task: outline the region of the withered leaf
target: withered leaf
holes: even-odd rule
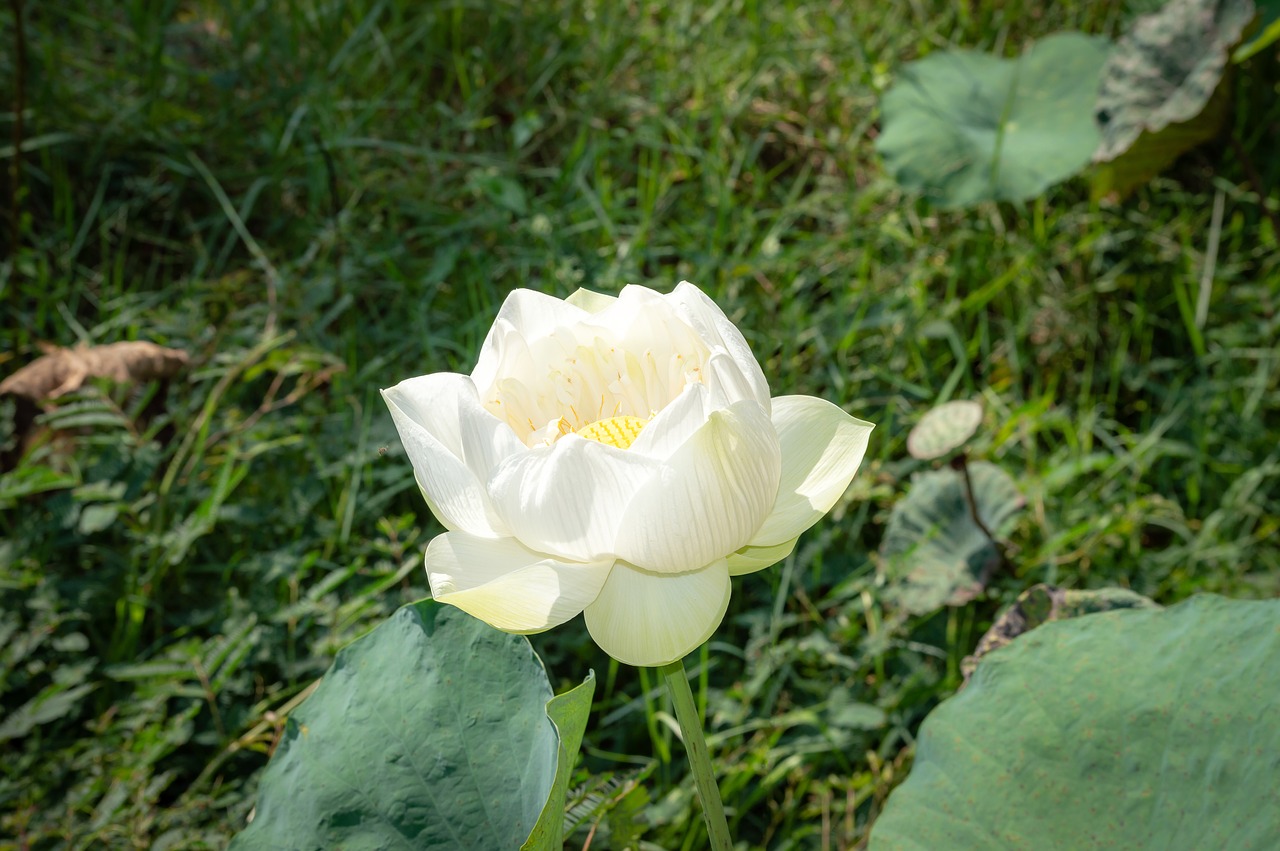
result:
[[[188,364],[189,356],[185,351],[163,347],[147,341],[129,341],[90,347],[58,348],[19,369],[0,383],[0,395],[8,393],[37,401],[52,399],[77,390],[90,378],[103,378],[120,383],[142,382],[174,375]]]
[[[981,639],[973,653],[962,660],[961,667],[965,684],[969,681],[981,658],[987,654],[1010,643],[1019,636],[1049,622],[1120,609],[1160,608],[1154,601],[1128,589],[1112,587],[1093,589],[1064,589],[1041,583],[1028,588],[1019,595],[1013,605],[1005,609]]]

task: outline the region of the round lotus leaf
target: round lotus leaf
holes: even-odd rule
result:
[[[1222,80],[1232,47],[1240,40],[1243,30],[1256,17],[1253,0],[1169,0],[1159,11],[1139,18],[1112,52],[1102,72],[1094,113],[1102,138],[1093,159],[1098,162],[1112,161],[1130,149],[1142,134],[1159,132],[1172,125],[1187,125],[1170,131],[1180,148],[1173,157],[1216,133],[1213,122],[1222,123],[1221,110],[1207,117],[1203,128],[1192,121],[1202,114]],[[1147,145],[1146,158],[1158,152],[1167,163],[1172,161],[1170,143]]]
[[[1020,200],[1034,197],[1050,186],[1075,175],[1088,164],[1100,140],[1093,113],[1099,75],[1111,45],[1106,39],[1076,33],[1057,33],[1038,42],[1017,59],[1005,59],[966,50],[943,51],[904,66],[882,100],[882,130],[876,144],[888,171],[902,186],[916,190],[943,206],[956,207],[991,200]]]
[[[982,421],[983,409],[979,402],[967,400],[954,400],[935,407],[926,413],[908,435],[907,442],[908,452],[917,459],[928,460],[940,457],[960,447],[975,434]]]
[[[892,793],[870,836],[870,851],[1084,851],[1190,851],[1280,848],[1280,601],[1237,601],[1206,594],[1167,609],[1137,608],[1047,623],[984,658],[968,686],[929,715],[922,726],[913,767],[906,781]]]
[[[962,472],[948,468],[914,475],[909,493],[893,507],[881,547],[889,584],[885,592],[886,599],[914,614],[927,613],[945,605],[963,605],[981,591],[1000,559],[1000,551],[981,526],[974,521]],[[1025,501],[1011,477],[1000,468],[987,462],[974,462],[968,465],[978,515],[986,529],[996,536],[1005,533]]]
[[[405,607],[367,635],[342,650],[314,693],[289,717],[282,740],[262,775],[254,821],[232,841],[232,849],[354,849],[560,848],[564,793],[590,705],[594,679],[555,700],[543,666],[524,637],[502,633],[458,610],[429,601]]]

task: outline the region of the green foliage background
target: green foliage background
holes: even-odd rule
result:
[[[344,645],[426,590],[420,551],[439,528],[424,506],[376,389],[422,372],[468,369],[502,296],[517,285],[554,292],[695,280],[743,327],[776,392],[820,394],[879,426],[849,498],[779,567],[739,580],[726,622],[694,667],[735,835],[755,848],[852,847],[907,770],[919,721],[960,683],[960,665],[1001,605],[1031,583],[1128,586],[1165,604],[1202,590],[1256,598],[1280,593],[1280,349],[1280,260],[1273,221],[1280,172],[1275,51],[1262,50],[1236,92],[1231,121],[1240,145],[1199,149],[1120,207],[1091,204],[1085,185],[1067,184],[1030,203],[945,213],[905,194],[885,177],[874,153],[878,97],[902,63],[954,45],[1016,57],[1030,40],[1064,28],[1115,37],[1135,10],[1107,1],[942,3],[446,2],[292,0],[288,3],[27,1],[20,215],[5,201],[0,362],[5,374],[39,355],[39,345],[145,338],[191,352],[193,368],[166,387],[88,387],[63,401],[19,466],[0,477],[0,848],[221,848],[249,815],[259,774],[290,710]],[[876,553],[889,510],[921,463],[905,455],[906,431],[931,404],[955,397],[982,398],[988,414],[973,451],[1009,470],[1029,500],[1012,534],[1011,567],[971,604],[911,617],[885,601]],[[699,848],[705,840],[656,678],[602,658],[578,621],[534,640],[559,691],[600,676],[569,812],[593,847]],[[1194,322],[1217,191],[1224,195],[1208,321]],[[16,49],[0,51],[0,92],[17,93]],[[4,402],[0,440],[12,451],[15,405]],[[0,39],[15,37],[13,4],[0,13]],[[17,106],[0,115],[8,139]]]

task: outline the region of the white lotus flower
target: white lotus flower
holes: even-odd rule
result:
[[[667,295],[632,285],[615,298],[581,290],[565,301],[526,289],[512,292],[498,314],[470,376],[442,372],[409,379],[383,392],[427,503],[447,530],[428,545],[425,561],[433,596],[508,632],[535,634],[584,613],[591,636],[611,657],[636,666],[660,666],[678,660],[708,639],[724,617],[730,595],[730,577],[766,567],[789,555],[799,535],[823,516],[843,493],[861,462],[872,427],[822,399],[804,396],[771,397],[763,374],[739,331],[701,290],[686,282]]]

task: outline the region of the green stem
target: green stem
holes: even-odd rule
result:
[[[693,774],[712,848],[716,851],[732,851],[733,847],[702,726],[682,660],[678,660],[659,669],[672,699]]]

